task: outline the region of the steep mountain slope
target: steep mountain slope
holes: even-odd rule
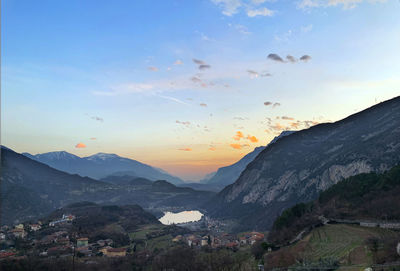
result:
[[[317,125],[282,138],[262,151],[246,168],[235,183],[225,188],[207,207],[211,215],[218,217],[236,220],[241,228],[269,229],[275,219],[284,209],[297,203],[312,200],[318,196],[319,192],[328,188],[342,179],[361,173],[367,173],[372,171],[381,172],[395,166],[400,160],[400,96],[377,105],[337,122]]]
[[[120,185],[121,180],[113,181],[111,176],[104,182],[77,175],[72,175],[55,169],[6,148],[1,147],[1,154],[1,219],[0,224],[9,224],[40,217],[57,208],[79,201],[89,201],[101,204],[125,205],[132,204],[137,204],[150,211],[159,212],[163,210],[185,208],[197,208],[211,198],[216,193],[195,190],[188,188],[181,188],[165,181],[157,181],[153,182],[143,179],[133,178]]]
[[[284,244],[295,238],[302,230],[315,227],[322,223],[320,217],[322,216],[328,219],[342,219],[356,221],[380,221],[388,223],[392,221],[400,221],[400,166],[396,166],[389,171],[382,174],[370,173],[359,174],[341,181],[322,192],[319,196],[317,200],[306,203],[299,203],[292,207],[285,210],[274,223],[273,228],[269,237],[269,241],[278,244]]]
[[[265,147],[263,146],[257,147],[251,152],[246,155],[241,159],[237,162],[229,166],[223,167],[218,169],[214,176],[210,178],[205,180],[204,182],[212,186],[215,186],[221,189],[237,180],[241,173],[251,161],[253,161],[257,156],[263,150],[268,146],[274,143],[281,138],[288,135],[294,133],[294,131],[283,131],[280,135],[276,137]]]
[[[176,177],[170,175],[164,171],[139,162],[131,159],[121,157],[115,154],[98,153],[94,155],[82,158],[64,151],[57,151],[46,153],[33,155],[28,153],[22,153],[27,157],[48,165],[56,169],[73,174],[78,174],[82,176],[87,176],[96,179],[104,178],[109,175],[127,175],[146,178],[154,181],[156,180],[163,179],[175,184],[183,183],[183,181]]]

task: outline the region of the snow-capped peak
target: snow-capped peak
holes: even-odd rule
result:
[[[77,156],[72,154],[65,151],[53,151],[55,152],[51,152],[40,154],[34,155],[37,159],[46,158],[44,159],[55,160],[62,160],[71,159],[75,159],[80,158]]]
[[[109,159],[120,158],[119,156],[115,154],[102,153],[99,153],[86,157],[87,160],[104,160],[102,161]]]

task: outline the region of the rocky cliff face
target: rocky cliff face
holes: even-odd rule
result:
[[[335,123],[322,124],[303,130],[282,138],[262,151],[245,169],[235,183],[226,187],[208,207],[212,215],[234,219],[245,228],[269,228],[276,217],[285,208],[302,201],[308,201],[316,198],[320,191],[324,190],[343,179],[361,173],[365,173],[373,171],[381,172],[392,167],[400,162],[400,96],[372,107]]]

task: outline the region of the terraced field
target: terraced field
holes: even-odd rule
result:
[[[370,266],[373,262],[373,255],[366,243],[368,239],[373,238],[383,239],[386,238],[395,239],[400,241],[400,232],[378,228],[369,228],[352,225],[336,224],[334,225],[327,225],[315,229],[302,240],[294,245],[278,250],[267,257],[271,265],[279,262],[280,267],[284,265],[290,266],[300,261],[315,262],[322,260],[328,259],[332,262],[338,261],[340,265],[348,269],[349,267],[354,266],[356,271],[364,267]]]

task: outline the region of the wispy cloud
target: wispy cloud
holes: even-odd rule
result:
[[[184,64],[182,60],[179,59],[175,61],[174,64],[175,65],[183,65]]]
[[[205,103],[200,103],[200,106],[203,107],[207,107],[207,104]]]
[[[96,116],[92,116],[91,119],[101,122],[105,121],[104,120],[103,118]]]
[[[273,76],[270,73],[266,72],[259,73],[259,72],[252,70],[247,70],[247,72],[249,75],[251,79],[257,78],[260,77],[266,77]]]
[[[200,65],[206,64],[205,63],[205,62],[201,60],[193,58],[192,60],[195,64]]]
[[[201,70],[211,69],[210,68],[212,67],[210,65],[206,64],[202,64],[197,67]]]
[[[231,147],[238,150],[242,149],[243,147],[247,147],[250,145],[248,144],[243,144],[234,143],[230,144]]]
[[[237,13],[240,6],[241,8],[242,4],[240,0],[210,0],[215,4],[222,8],[222,14],[226,15],[227,16],[231,16]]]
[[[232,138],[237,141],[238,141],[242,138],[244,138],[244,136],[242,132],[241,131],[237,131],[234,137]]]
[[[263,7],[265,8],[255,9],[250,9],[247,11],[247,15],[250,17],[263,16],[273,16],[275,12],[271,10],[267,9],[269,8]]]
[[[154,95],[160,97],[161,97],[161,98],[175,102],[181,104],[185,105],[189,105],[189,104],[179,99],[169,96],[162,95],[156,94]]]
[[[273,108],[282,105],[278,102],[273,102],[267,101],[263,103],[265,104],[263,105],[268,106],[272,106]]]
[[[216,5],[221,8],[223,15],[228,16],[232,16],[241,11],[245,11],[248,17],[252,18],[258,16],[273,16],[275,12],[271,10],[264,6],[260,8],[260,5],[264,4],[268,0],[210,0]]]
[[[176,120],[175,123],[183,125],[188,128],[189,126],[190,128],[191,123],[188,121],[182,121]]]
[[[384,0],[366,0],[368,1],[362,0],[303,0],[298,3],[298,8],[303,9],[307,9],[321,7],[329,7],[342,6],[343,9],[351,9],[357,7],[357,5],[363,3],[363,2],[376,3],[380,3],[387,2]]]
[[[181,148],[177,150],[184,151],[192,151],[192,149],[188,147],[184,148]]]
[[[159,70],[158,68],[154,66],[150,66],[149,68],[148,66],[148,70],[153,71],[155,72]]]
[[[247,139],[253,143],[255,143],[259,141],[255,136],[248,135],[247,138]]]

